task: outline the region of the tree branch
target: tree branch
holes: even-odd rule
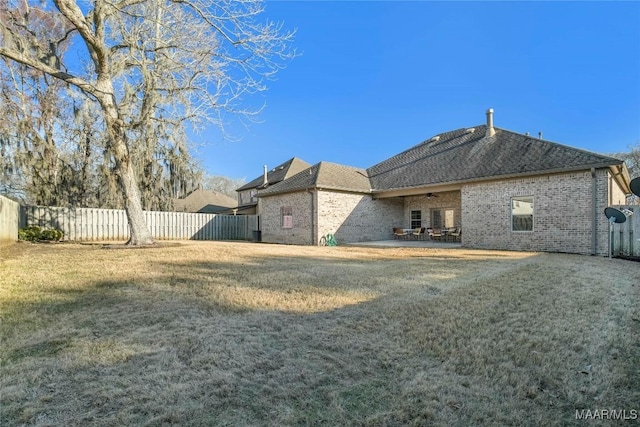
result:
[[[100,94],[95,87],[87,81],[59,69],[57,69],[39,61],[16,50],[0,46],[0,56],[7,58],[35,69],[79,88],[95,97],[96,97]]]

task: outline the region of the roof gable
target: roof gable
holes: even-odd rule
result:
[[[259,192],[258,196],[265,196],[309,189],[316,188],[365,193],[370,192],[370,185],[366,170],[349,166],[328,162],[321,162],[279,183]]]
[[[273,185],[286,179],[311,166],[310,164],[296,157],[294,157],[273,168],[267,172],[267,181],[269,185]],[[263,185],[264,175],[262,174],[236,190],[237,191],[242,191],[257,188]]]

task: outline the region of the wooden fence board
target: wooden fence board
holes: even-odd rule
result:
[[[65,234],[64,240],[87,241],[96,241],[127,240],[129,236],[129,228],[125,211],[119,210],[84,208],[71,208],[28,206],[24,206],[22,215],[25,226],[37,225],[43,228],[56,228],[62,230]],[[257,229],[257,216],[207,214],[172,212],[145,211],[145,219],[153,238],[160,240],[252,240],[253,230]]]
[[[634,213],[626,218],[625,223],[613,225],[613,255],[618,256],[622,255],[627,256],[640,256],[640,206],[613,206],[617,209],[626,209],[631,211]]]
[[[14,242],[18,239],[18,235],[20,212],[20,204],[0,195],[0,243],[5,242]]]

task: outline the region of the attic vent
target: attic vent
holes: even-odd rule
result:
[[[440,137],[440,135],[439,135],[432,137],[430,140],[430,142],[435,142],[439,141]]]
[[[470,133],[468,134],[474,133],[476,129],[474,128],[470,128],[466,129],[465,133]]]
[[[277,169],[282,170],[284,169],[284,166],[281,166]]]

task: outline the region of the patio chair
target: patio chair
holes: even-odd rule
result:
[[[424,236],[425,228],[415,228],[412,234],[414,239],[419,240],[423,240]]]
[[[441,229],[437,229],[435,228],[431,230],[430,234],[430,238],[434,241],[437,237],[437,240],[441,240],[442,238],[442,233]]]
[[[451,233],[450,231],[449,236],[453,238],[454,241],[460,241],[461,233],[461,228],[455,228]]]
[[[393,228],[393,232],[395,240],[396,239],[401,239],[399,238],[405,239],[406,237],[406,233],[405,235],[404,229],[400,228]]]
[[[432,231],[434,229],[430,228],[426,228],[426,236],[430,241],[431,237]]]

